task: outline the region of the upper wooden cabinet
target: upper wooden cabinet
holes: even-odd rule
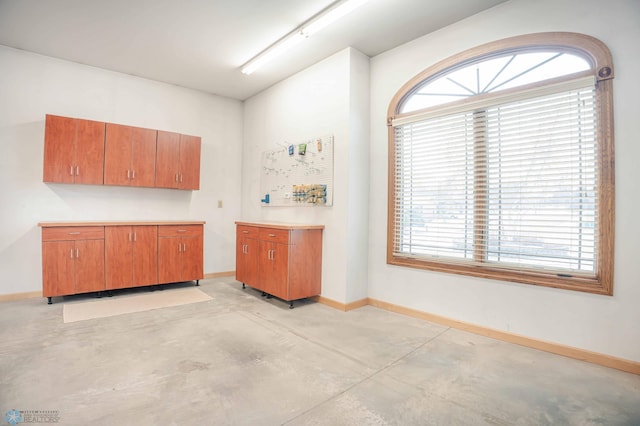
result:
[[[45,140],[43,182],[94,184],[103,184],[104,145],[105,135],[105,123],[81,119],[47,115],[45,125]]]
[[[45,182],[94,184],[169,188],[189,190],[198,190],[200,186],[200,172],[201,138],[177,133],[135,127],[52,115],[46,115],[43,179]]]
[[[104,184],[115,185],[153,187],[155,183],[155,167],[156,145],[156,130],[106,123],[104,177]]]
[[[156,163],[156,187],[198,190],[200,181],[200,163],[201,141],[200,137],[184,135],[172,132],[158,131],[157,140]]]

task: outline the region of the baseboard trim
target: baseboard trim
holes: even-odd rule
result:
[[[214,273],[210,273],[204,274],[204,279],[218,278],[221,277],[231,277],[231,276],[235,277],[235,270],[231,271],[219,272]]]
[[[31,298],[42,297],[42,291],[34,291],[30,292],[25,292],[0,295],[0,302],[5,301],[11,301],[27,299]]]
[[[635,374],[640,375],[640,362],[629,360],[595,352],[536,339],[516,334],[493,329],[413,309],[374,299],[368,298],[368,304],[385,310],[436,323],[453,328],[523,346],[572,358]]]
[[[349,311],[355,309],[366,306],[370,303],[368,298],[365,298],[360,300],[348,303],[345,307],[345,311]]]
[[[345,312],[362,307],[368,305],[368,298],[363,299],[345,304],[323,296],[315,296],[308,299],[331,307],[338,310]]]

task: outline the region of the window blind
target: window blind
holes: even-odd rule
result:
[[[495,99],[441,116],[403,117],[402,122],[394,123],[394,220],[393,251],[395,255],[521,269],[549,269],[560,273],[594,275],[596,266],[597,206],[597,165],[595,92],[593,80],[578,85],[573,81],[538,96],[496,103]]]

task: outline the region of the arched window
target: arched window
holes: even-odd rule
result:
[[[614,193],[612,88],[613,68],[610,53],[604,44],[589,36],[572,33],[539,33],[501,40],[460,53],[425,70],[400,89],[390,104],[388,116],[390,153],[389,184],[388,263],[398,265],[612,295],[613,279]]]

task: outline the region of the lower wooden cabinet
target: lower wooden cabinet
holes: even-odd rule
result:
[[[42,229],[43,296],[48,298],[51,304],[51,297],[84,293],[195,280],[197,285],[199,280],[203,278],[203,222],[147,222],[112,222],[72,223],[44,222],[39,224]]]
[[[48,297],[105,290],[104,270],[104,227],[63,227],[52,229],[43,229],[42,242],[43,296]]]
[[[185,226],[177,225],[170,226],[159,226],[158,233],[158,242],[159,282],[163,283],[181,281],[198,280],[203,278],[203,230],[201,225],[189,225]]]
[[[236,280],[252,287],[258,288],[260,284],[258,280],[259,260],[258,252],[259,248],[258,232],[259,228],[241,225],[237,225],[236,236]]]
[[[158,283],[158,231],[158,226],[111,226],[105,227],[106,267],[106,290],[152,285]]]
[[[236,222],[236,280],[271,295],[290,302],[290,308],[293,308],[293,300],[319,295],[321,291],[322,241],[323,225],[282,225],[240,222]]]

